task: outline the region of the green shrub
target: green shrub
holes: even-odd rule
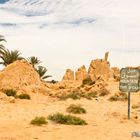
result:
[[[82,97],[90,100],[93,98],[97,98],[97,92],[95,91],[96,92],[91,92],[83,94]]]
[[[114,95],[112,96],[107,100],[112,101],[126,101],[128,98],[126,93],[121,92],[121,93],[118,94],[120,95]]]
[[[11,96],[16,97],[17,92],[15,90],[11,89],[6,89],[5,91],[4,89],[4,93],[8,96]]]
[[[95,81],[91,81],[93,80],[89,77],[91,76],[89,76],[82,81],[82,86],[85,85],[91,85],[95,84]]]
[[[120,94],[120,99],[123,100],[127,100],[128,98],[126,93],[122,92],[118,93]]]
[[[105,96],[111,93],[106,89],[104,88],[99,91],[99,96]]]
[[[17,96],[19,97],[17,98],[22,99],[26,99],[30,100],[31,99],[30,95],[23,93]]]
[[[82,114],[86,113],[86,110],[85,109],[80,106],[82,105],[75,105],[73,104],[71,105],[65,110],[69,113],[78,114]]]
[[[85,98],[91,100],[92,98],[96,98],[97,96],[97,92],[81,93],[73,92],[70,93],[65,95],[58,96],[60,97],[57,97],[61,100],[65,100],[69,98],[76,100],[78,99]]]
[[[46,117],[35,117],[35,119],[31,120],[30,124],[38,126],[40,126],[44,124],[47,124],[48,123],[45,118]]]
[[[140,105],[132,105],[132,109],[136,109],[140,108]]]
[[[85,125],[88,124],[84,121],[86,120],[81,119],[81,118],[70,115],[64,115],[60,113],[55,113],[57,114],[50,115],[49,114],[48,119],[55,122],[60,124],[73,125]]]
[[[118,101],[118,98],[115,94],[113,97],[112,95],[109,99],[109,101]]]
[[[78,93],[73,92],[66,95],[63,95],[58,98],[61,100],[65,100],[69,98],[76,100],[81,98],[80,94]]]

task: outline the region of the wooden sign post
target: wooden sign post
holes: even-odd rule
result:
[[[130,94],[131,92],[135,92],[139,91],[140,87],[140,70],[136,68],[122,68],[120,72],[120,82],[119,87],[120,91],[124,92],[128,92],[128,119],[130,119]]]

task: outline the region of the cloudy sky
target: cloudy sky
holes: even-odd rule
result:
[[[6,47],[10,49],[16,49],[20,50],[24,57],[37,56],[41,60],[48,70],[48,74],[53,75],[53,79],[60,80],[65,72],[65,69],[70,68],[75,70],[79,67],[84,64],[88,68],[91,60],[97,58],[103,58],[105,52],[108,51],[110,52],[109,59],[111,66],[117,66],[121,68],[129,65],[135,66],[140,65],[139,58],[140,60],[140,1],[138,0],[68,0],[10,0],[5,3],[0,4],[0,34],[5,36],[7,42]]]

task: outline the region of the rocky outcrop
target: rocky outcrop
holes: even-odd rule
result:
[[[74,72],[72,70],[68,69],[67,69],[65,74],[63,78],[63,80],[73,80],[82,81],[82,80],[87,78],[88,76],[92,79],[91,80],[95,82],[96,81],[100,79],[100,80],[105,81],[109,79],[110,77],[110,65],[108,61],[109,52],[106,52],[104,58],[102,59],[98,59],[92,60],[89,67],[88,72],[87,72],[85,67],[84,65],[79,68],[75,73],[75,80],[74,77]],[[114,72],[112,72],[116,75],[114,76],[117,76],[117,73],[114,69]]]
[[[85,66],[84,65],[79,68],[78,69],[75,73],[75,80],[81,81],[87,77],[88,75],[87,71]]]
[[[112,67],[110,71],[110,78],[115,80],[118,81],[119,81],[120,77],[120,69],[117,67]]]
[[[105,61],[108,61],[109,52],[106,52],[104,58]]]
[[[17,61],[9,65],[0,72],[0,89],[19,89],[24,87],[25,86],[33,85],[37,85],[41,84],[40,78],[38,74],[34,69],[27,61],[23,60],[18,60],[20,61]]]
[[[88,72],[89,75],[93,81],[95,81],[99,79],[108,80],[110,76],[110,65],[108,61],[107,62],[108,57],[108,53],[109,52],[105,53],[105,55],[104,59],[100,59],[92,60],[89,67]]]
[[[67,69],[65,75],[64,75],[62,80],[74,80],[74,71],[70,70],[72,69]]]

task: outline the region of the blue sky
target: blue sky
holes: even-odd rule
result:
[[[19,0],[16,4],[16,0],[10,0],[8,3],[0,5],[0,33],[6,37],[7,41],[6,47],[10,49],[17,49],[22,52],[23,56],[28,57],[33,55],[38,57],[48,69],[48,74],[53,75],[53,79],[57,79],[60,80],[65,72],[65,69],[68,68],[75,70],[82,65],[85,64],[88,69],[91,60],[97,58],[103,58],[105,52],[108,51],[110,52],[109,60],[112,66],[124,67],[129,65],[134,66],[140,65],[139,61],[140,57],[140,43],[139,39],[140,35],[140,7],[139,9],[140,1],[138,0],[87,0],[89,1],[81,0],[23,0]],[[36,1],[36,5],[32,3]]]

